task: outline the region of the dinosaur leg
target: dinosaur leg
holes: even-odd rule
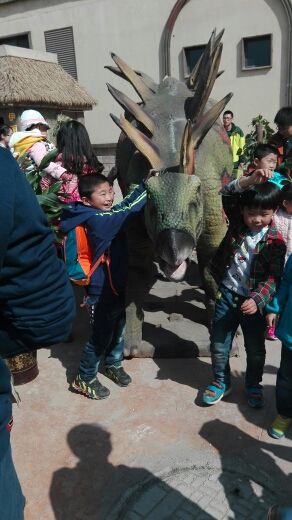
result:
[[[154,275],[154,262],[153,249],[149,240],[141,225],[132,225],[128,232],[129,254],[129,261],[128,282],[126,296],[126,321],[125,356],[148,357],[153,357],[153,348],[149,350],[150,347],[143,343],[142,338],[142,328],[144,317],[143,307],[146,296],[153,285]]]

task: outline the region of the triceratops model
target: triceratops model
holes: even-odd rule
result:
[[[232,173],[232,158],[228,136],[217,118],[233,94],[228,95],[218,103],[208,99],[217,76],[222,50],[221,38],[223,31],[217,36],[214,30],[199,62],[191,74],[186,84],[171,77],[165,77],[161,83],[157,84],[144,74],[133,70],[122,60],[112,53],[112,57],[118,68],[112,67],[108,68],[131,83],[143,102],[138,104],[108,84],[109,91],[125,110],[125,117],[110,116],[122,131],[117,147],[116,163],[119,181],[124,195],[132,185],[141,182],[151,167],[157,173],[146,181],[148,199],[144,214],[133,223],[129,230],[129,277],[126,344],[128,354],[143,356],[147,355],[141,346],[142,334],[143,300],[152,283],[153,260],[158,261],[160,268],[168,278],[177,281],[183,279],[192,250],[196,249],[206,295],[212,298],[213,290],[211,281],[204,274],[204,268],[225,234],[226,228],[219,189]]]

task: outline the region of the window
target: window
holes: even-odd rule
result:
[[[29,37],[29,33],[24,33],[26,34],[20,34],[3,38],[0,38],[0,45],[9,45],[26,48],[30,48]]]
[[[253,37],[243,38],[242,43],[242,69],[251,69],[269,67],[272,65],[271,58],[272,53],[271,50],[272,37],[271,34],[266,35],[258,36]]]
[[[203,53],[206,46],[207,45],[197,45],[199,46],[195,46],[187,47],[183,48],[183,65],[184,77],[188,77],[200,58]]]
[[[64,69],[68,73],[72,75],[77,81],[77,73],[75,53],[73,31],[73,27],[64,28],[47,31],[45,33],[45,39],[46,51],[49,52],[56,53],[58,57],[58,62]]]

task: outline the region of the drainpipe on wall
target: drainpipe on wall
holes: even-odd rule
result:
[[[288,21],[288,38],[287,61],[287,78],[286,95],[287,103],[284,103],[288,106],[292,106],[292,62],[291,64],[292,58],[292,5],[291,0],[281,0],[282,5],[284,10],[287,15]]]
[[[163,31],[160,42],[159,53],[160,82],[165,76],[171,76],[170,53],[170,47],[172,31],[178,16],[180,12],[183,8],[190,0],[177,0],[168,18]]]

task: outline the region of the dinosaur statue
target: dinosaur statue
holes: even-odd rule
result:
[[[214,298],[214,288],[204,269],[209,259],[218,246],[226,231],[221,199],[218,193],[223,183],[228,181],[232,172],[232,158],[229,140],[218,118],[231,97],[232,92],[218,102],[208,99],[217,76],[222,52],[222,31],[218,36],[214,30],[200,60],[192,72],[186,84],[171,77],[165,77],[159,85],[142,72],[136,72],[117,56],[111,55],[117,67],[105,67],[131,83],[142,102],[137,104],[127,96],[108,84],[108,90],[125,111],[125,115],[118,118],[111,114],[112,118],[122,131],[117,147],[116,164],[119,182],[124,195],[132,185],[141,182],[151,167],[155,171],[146,183],[148,199],[144,214],[134,221],[128,229],[129,247],[129,272],[126,343],[126,354],[144,357],[148,355],[142,340],[143,300],[153,281],[154,259],[167,278],[178,281],[184,277],[192,250],[196,247],[199,266],[207,299]]]

